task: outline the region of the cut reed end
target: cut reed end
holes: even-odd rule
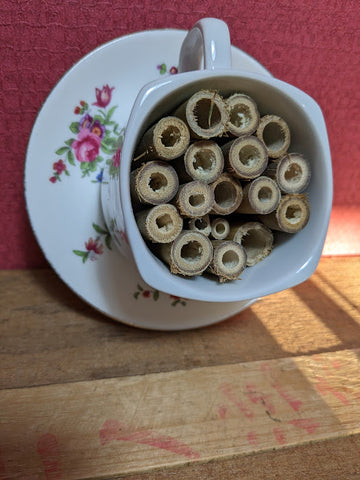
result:
[[[213,254],[213,248],[210,239],[197,231],[184,231],[170,244],[166,244],[160,247],[160,254],[164,261],[165,261],[169,264],[171,273],[189,276],[200,275],[210,264]]]
[[[139,230],[145,238],[155,243],[168,243],[174,241],[177,236],[181,233],[183,226],[183,220],[173,205],[169,204],[162,204],[147,210],[136,213],[136,219]]]
[[[256,103],[252,98],[244,94],[236,93],[227,98],[226,101],[229,113],[229,121],[227,125],[227,131],[232,135],[238,137],[244,135],[250,135],[256,131],[259,123],[260,117]]]
[[[175,201],[177,208],[182,216],[191,218],[200,217],[208,214],[211,210],[214,204],[214,192],[206,182],[196,180],[182,185],[180,185]]]
[[[221,284],[227,281],[237,280],[245,268],[247,263],[247,256],[244,247],[238,243],[233,241],[213,241],[213,257],[208,270],[211,274],[217,275]]]
[[[305,194],[289,194],[284,196],[283,196],[276,211],[262,217],[264,223],[270,228],[292,234],[296,233],[304,229],[308,222],[310,217],[310,204]]]
[[[290,130],[286,122],[281,117],[274,115],[266,115],[261,118],[256,134],[259,139],[263,142],[267,150],[268,156],[271,158],[278,158],[284,155],[288,150],[291,141]]]
[[[270,229],[261,223],[259,222],[247,222],[234,229],[233,240],[241,244],[245,249],[247,256],[247,266],[253,266],[269,255],[273,246],[273,235]]]
[[[250,213],[267,214],[275,210],[279,204],[281,197],[281,193],[275,181],[268,177],[264,176],[260,176],[248,183],[243,190],[244,197],[242,202],[237,210],[240,213]]]
[[[214,202],[211,214],[212,213],[219,215],[227,215],[232,213],[237,210],[242,201],[243,195],[243,191],[240,182],[235,179],[228,173],[223,173],[217,180],[210,185],[214,193]]]
[[[193,218],[189,219],[188,224],[188,229],[191,230],[197,231],[202,234],[206,236],[209,236],[211,232],[211,227],[209,215],[205,215],[205,216]]]
[[[184,156],[184,163],[185,169],[189,177],[195,180],[201,180],[210,183],[216,180],[222,173],[224,166],[224,160],[221,148],[213,141],[207,140],[209,141],[199,141],[190,145]]]
[[[240,137],[226,144],[222,147],[226,161],[225,162],[227,171],[233,175],[241,179],[250,180],[262,174],[267,166],[268,160],[268,155],[265,146],[261,140],[254,136],[248,136],[246,137]]]
[[[309,161],[302,155],[297,153],[290,153],[281,158],[277,166],[277,182],[280,188],[284,193],[295,194],[303,192],[308,187],[311,176],[311,169]]]
[[[174,198],[178,190],[179,184],[177,173],[174,168],[165,162],[156,161],[152,161],[145,164],[141,167],[131,172],[131,193],[134,203],[158,205],[163,203],[167,203]]]
[[[228,221],[224,218],[215,218],[211,223],[211,237],[217,240],[223,240],[227,238],[230,232],[230,225]]]
[[[208,90],[202,90],[196,93],[186,102],[186,121],[195,138],[209,139],[213,137],[217,137],[223,135],[224,131],[229,119],[228,111],[225,103],[222,97],[216,92]]]
[[[190,133],[185,123],[180,118],[169,116],[168,117],[162,118],[156,125],[153,132],[153,144],[158,157],[164,160],[171,160],[183,155],[189,145],[190,139]]]

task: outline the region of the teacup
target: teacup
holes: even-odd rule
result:
[[[179,73],[145,85],[137,96],[129,118],[122,148],[119,173],[108,174],[102,189],[102,205],[106,223],[120,252],[132,262],[132,257],[143,280],[154,289],[179,297],[203,301],[222,302],[249,300],[275,293],[294,286],[306,280],[315,270],[319,262],[327,231],[332,203],[332,172],[330,151],[325,123],[320,107],[311,97],[297,88],[275,78],[231,68],[231,49],[229,32],[226,24],[218,19],[206,18],[197,22],[187,35],[181,48],[179,62]],[[306,227],[296,234],[279,234],[274,248],[270,255],[256,265],[246,268],[238,280],[221,283],[205,275],[187,278],[170,273],[168,266],[153,254],[139,231],[132,206],[130,188],[130,171],[136,147],[144,132],[160,118],[171,113],[194,93],[201,89],[215,90],[225,96],[235,92],[243,92],[253,98],[257,104],[261,115],[271,113],[286,119],[291,132],[291,143],[289,151],[300,152],[310,160],[312,173],[311,181],[307,191],[311,209],[310,219]]]

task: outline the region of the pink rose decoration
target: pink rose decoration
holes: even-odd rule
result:
[[[101,108],[105,108],[110,102],[111,100],[112,91],[115,87],[110,88],[108,85],[104,85],[102,89],[101,90],[97,88],[96,89],[96,99],[97,101],[92,105],[95,105]]]
[[[91,132],[85,128],[81,128],[77,138],[72,144],[76,157],[79,162],[93,162],[99,153],[100,146],[101,144],[101,140],[99,136]]]

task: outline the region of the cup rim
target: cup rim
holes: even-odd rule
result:
[[[183,278],[170,273],[169,269],[157,258],[152,254],[137,227],[131,204],[129,178],[132,154],[139,135],[130,135],[125,132],[124,143],[122,149],[120,169],[120,199],[124,215],[125,226],[130,246],[138,245],[136,248],[131,247],[132,253],[141,276],[151,287],[172,295],[195,300],[219,302],[224,302],[247,300],[264,296],[292,287],[306,280],[315,270],[319,261],[325,240],[331,211],[333,192],[331,158],[329,145],[325,122],[320,107],[314,99],[296,87],[276,78],[234,69],[221,69],[214,71],[202,70],[183,73],[151,82],[142,88],[136,99],[128,121],[127,132],[139,130],[139,122],[148,115],[159,97],[163,98],[175,89],[188,87],[204,80],[219,79],[224,76],[238,80],[253,81],[261,83],[276,90],[282,97],[295,104],[303,111],[321,148],[325,168],[323,180],[324,185],[322,206],[324,210],[321,217],[320,235],[314,242],[312,254],[306,258],[295,272],[290,272],[280,280],[276,280],[271,284],[260,287],[255,286],[251,289],[245,289],[226,288],[229,284],[219,284],[215,281],[218,293],[214,294],[213,289],[201,288],[196,283],[196,278]],[[312,117],[308,114],[307,109],[311,109]]]

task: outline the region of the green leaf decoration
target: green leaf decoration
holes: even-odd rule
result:
[[[112,107],[111,107],[106,116],[105,121],[106,122],[110,121],[112,115],[117,107],[116,105]]]
[[[135,299],[139,299],[138,298],[140,292],[135,292],[133,295]]]
[[[87,252],[79,250],[73,250],[73,253],[78,256],[83,257],[87,254]]]
[[[64,146],[62,147],[55,151],[57,152],[54,152],[58,155],[62,155],[69,150],[69,147],[68,146]]]
[[[65,170],[65,175],[70,176],[70,174],[68,170]]]
[[[166,66],[165,62],[164,64],[163,62],[160,66],[160,74],[165,74],[167,69]]]
[[[79,122],[72,122],[69,127],[72,132],[76,134],[79,133]]]
[[[105,145],[109,146],[113,144],[114,141],[110,135],[109,137],[110,133],[109,135],[105,135],[103,139],[102,140],[102,144]]]
[[[138,284],[137,287],[140,292],[144,291],[143,290],[143,287],[142,289],[141,285]]]
[[[107,234],[105,238],[105,243],[106,247],[110,250],[112,250],[111,241],[111,235],[109,234]]]
[[[116,219],[115,218],[111,218],[110,223],[110,231],[114,232],[117,227]]]
[[[106,143],[102,142],[101,145],[101,150],[106,154],[111,155],[115,152],[113,148],[106,145]]]
[[[160,291],[156,290],[153,292],[153,300],[157,301],[159,298],[159,292]]]
[[[95,114],[93,118],[94,121],[98,120],[102,125],[104,120],[103,116],[102,116]]]
[[[75,160],[74,155],[72,151],[73,150],[69,150],[67,154],[67,159],[70,164],[74,166],[75,166]]]
[[[97,169],[97,163],[95,159],[94,161],[89,163],[89,171],[92,172],[96,171]]]
[[[100,234],[105,235],[107,235],[109,232],[106,230],[105,230],[98,225],[94,223],[92,223],[92,225],[95,231]]]
[[[69,146],[73,145],[71,144],[76,140],[73,138],[70,139],[65,141],[65,144]]]

